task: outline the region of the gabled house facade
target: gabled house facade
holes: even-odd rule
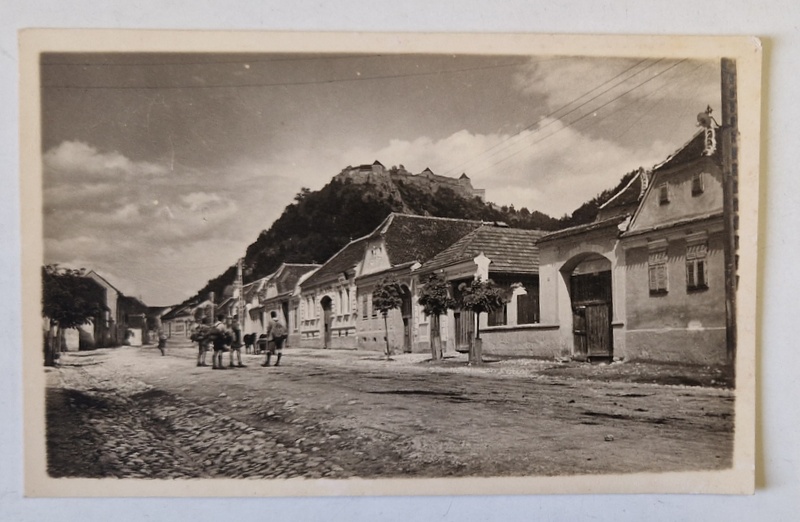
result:
[[[720,364],[726,361],[726,335],[723,201],[721,157],[709,130],[702,132],[674,157],[654,169],[651,183],[629,225],[621,235],[621,245],[625,255],[626,300],[625,357],[633,359],[647,359],[700,364]]]
[[[299,283],[306,279],[322,265],[314,264],[297,264],[283,263],[269,279],[263,291],[261,302],[266,317],[270,316],[273,311],[277,312],[278,317],[287,327],[288,331],[287,346],[293,346],[299,344],[300,336],[299,318],[300,298]]]
[[[641,170],[632,181],[601,208],[595,222],[548,234],[539,240],[542,322],[558,328],[558,339],[552,343],[553,349],[540,352],[540,356],[567,355],[577,359],[604,359],[649,360],[699,364],[724,364],[726,360],[722,192],[722,173],[720,156],[714,137],[715,129],[710,127],[701,131],[665,161],[648,172]]]
[[[96,329],[98,334],[94,340],[95,346],[113,346],[125,343],[136,345],[148,342],[147,324],[147,306],[137,298],[126,296],[103,277],[99,275],[96,271],[92,270],[85,275],[102,287],[105,293],[106,305],[108,312],[102,321],[102,327]]]
[[[297,310],[299,327],[296,333],[300,346],[307,347],[356,349],[357,290],[355,280],[360,271],[367,243],[367,237],[351,241],[300,284],[299,299]]]
[[[248,334],[252,333],[259,334],[264,333],[266,325],[266,315],[265,308],[261,302],[267,284],[274,273],[244,285],[242,289],[245,310],[243,326],[243,334]]]
[[[482,223],[478,221],[391,213],[367,238],[363,261],[356,281],[358,305],[356,316],[357,348],[384,351],[387,326],[389,346],[395,352],[426,351],[429,347],[429,336],[428,321],[417,302],[418,280],[412,269],[418,267],[466,235],[480,227]],[[398,281],[403,292],[401,308],[388,312],[386,324],[372,302],[372,293],[383,278]]]

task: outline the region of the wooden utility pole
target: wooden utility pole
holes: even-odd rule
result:
[[[244,331],[244,309],[243,286],[243,264],[244,258],[240,258],[237,263],[237,273],[235,285],[235,290],[237,297],[236,313],[237,317],[237,321],[240,331]]]
[[[737,77],[736,63],[733,59],[721,58],[722,141],[723,208],[724,230],[725,295],[726,315],[726,340],[728,361],[735,367],[736,351],[736,299],[738,256],[738,138]]]

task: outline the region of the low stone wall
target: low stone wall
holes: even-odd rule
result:
[[[535,324],[529,325],[491,327],[481,330],[481,337],[483,341],[483,352],[487,355],[532,357],[551,358],[561,355],[564,348],[560,338],[558,325],[546,325]]]
[[[725,328],[691,329],[627,330],[624,353],[618,354],[615,349],[615,355],[623,355],[626,360],[652,361],[707,365],[717,365],[726,363],[726,335]]]

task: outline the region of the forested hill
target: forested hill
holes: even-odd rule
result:
[[[281,263],[323,263],[351,240],[365,235],[374,230],[392,211],[421,215],[504,222],[515,228],[553,230],[592,221],[597,213],[597,206],[614,191],[607,191],[580,207],[573,215],[555,219],[537,211],[530,211],[526,208],[501,207],[481,201],[478,197],[467,198],[445,185],[440,185],[435,192],[423,190],[411,184],[386,178],[381,182],[357,183],[337,177],[317,192],[303,188],[268,230],[264,230],[246,250],[244,264],[244,284],[274,272]],[[185,303],[204,298],[212,291],[220,297],[226,286],[234,283],[235,267],[231,267],[210,281]]]

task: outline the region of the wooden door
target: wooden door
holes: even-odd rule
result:
[[[587,357],[610,357],[612,354],[611,329],[611,320],[610,307],[609,303],[597,303],[586,306],[587,353]]]
[[[587,345],[588,347],[586,325],[586,306],[581,305],[573,306],[573,327],[574,349],[574,355],[577,360],[585,360],[588,354]]]
[[[411,338],[411,322],[409,317],[403,317],[403,325],[404,331],[403,344],[403,349],[404,353],[412,353]]]
[[[455,314],[455,350],[462,353],[468,353],[473,341],[475,320],[473,311],[457,311]]]

